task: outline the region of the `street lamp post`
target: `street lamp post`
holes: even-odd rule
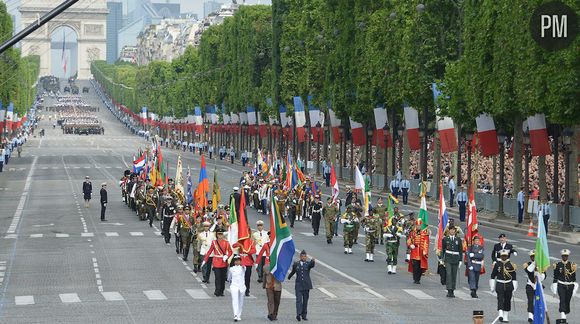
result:
[[[403,137],[404,129],[405,129],[403,125],[400,125],[397,130],[398,140],[398,144],[399,148],[398,149],[398,167],[402,175],[403,170],[402,166],[403,152]]]
[[[421,156],[421,177],[422,181],[426,181],[427,179],[427,153],[424,147],[426,144],[427,138],[426,140],[427,132],[423,129],[419,129],[419,134],[421,142],[422,149],[420,154]]]
[[[315,127],[316,127],[317,130],[316,135],[316,139],[315,139],[317,144],[316,145],[317,149],[316,150],[317,154],[316,155],[317,159],[316,160],[316,173],[318,177],[320,174],[320,155],[321,157],[320,150],[320,135],[322,131],[320,121],[318,121]]]
[[[340,147],[340,159],[339,176],[342,181],[343,177],[343,170],[345,166],[346,154],[346,148],[344,142],[344,137],[345,139],[344,132],[344,128],[341,124],[339,127]]]
[[[524,187],[525,202],[524,207],[524,211],[526,220],[529,220],[530,215],[527,212],[527,208],[529,200],[529,164],[530,160],[529,155],[529,148],[530,142],[529,129],[526,129],[523,133],[524,155],[524,176],[525,180]]]
[[[564,154],[565,162],[565,174],[564,211],[563,223],[560,231],[564,231],[568,232],[572,230],[570,223],[570,172],[570,157],[572,152],[571,147],[571,139],[574,135],[574,133],[571,129],[567,128],[562,132],[563,147],[565,155]]]
[[[384,181],[383,190],[387,193],[389,188],[388,177],[388,160],[387,162],[388,156],[387,152],[388,150],[387,146],[387,142],[389,131],[389,127],[387,123],[386,122],[383,128],[384,141],[383,164],[383,171]]]
[[[466,136],[467,150],[468,159],[467,162],[467,187],[469,188],[470,185],[472,185],[472,174],[471,170],[472,166],[471,167],[472,162],[471,147],[473,139],[473,132],[469,131],[467,131],[465,135]],[[475,193],[475,188],[473,188],[473,189]]]
[[[504,154],[506,136],[504,130],[500,129],[497,136],[499,147],[499,188],[498,195],[499,193],[498,208],[498,216],[503,217],[504,215],[504,204],[503,200],[505,191],[504,170],[505,158],[505,152]]]

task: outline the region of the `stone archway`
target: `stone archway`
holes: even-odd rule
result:
[[[77,35],[77,44],[78,79],[87,79],[91,76],[90,65],[93,60],[104,60],[106,53],[106,20],[108,12],[106,0],[80,0],[80,1],[27,37],[22,42],[22,56],[35,54],[40,56],[40,76],[51,74],[51,35],[57,27],[65,26],[74,30]],[[24,27],[36,22],[37,17],[41,16],[61,4],[63,0],[28,0],[19,10],[22,15],[22,23]]]

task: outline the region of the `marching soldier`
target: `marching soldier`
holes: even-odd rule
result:
[[[194,216],[195,222],[192,229],[192,234],[193,258],[192,262],[194,267],[194,273],[201,271],[200,266],[201,268],[201,255],[200,253],[201,243],[198,237],[199,233],[203,232],[204,228],[202,220],[202,215],[198,214],[197,216]]]
[[[179,219],[183,216],[183,208],[182,204],[177,206],[177,211],[170,225],[170,231],[174,233],[175,238],[175,242],[176,252],[178,254],[182,252],[182,246],[180,236],[180,223]]]
[[[498,237],[500,242],[495,244],[491,255],[492,259],[492,263],[493,263],[500,260],[501,258],[500,252],[503,250],[507,250],[508,252],[508,260],[513,253],[516,257],[517,256],[517,252],[510,243],[507,242],[507,236],[503,233],[501,233]]]
[[[356,193],[353,200],[353,210],[356,216],[357,221],[355,223],[354,232],[352,236],[353,238],[354,244],[357,244],[359,231],[360,227],[360,223],[363,218],[363,208],[360,199],[356,198]]]
[[[341,222],[343,225],[344,250],[344,254],[352,254],[352,248],[354,240],[354,235],[356,235],[355,230],[355,226],[359,221],[354,211],[354,205],[349,205],[346,212],[341,216]]]
[[[255,243],[255,247],[256,251],[260,252],[265,244],[269,241],[269,237],[268,233],[264,229],[264,223],[261,219],[256,222],[257,230],[252,233],[252,238]],[[262,283],[263,279],[263,268],[265,260],[263,258],[260,260],[256,260],[258,264],[257,268],[258,278],[258,282]]]
[[[504,249],[504,250],[499,251],[500,259],[495,263],[491,274],[490,285],[491,292],[497,292],[499,322],[504,323],[510,322],[508,316],[511,309],[511,303],[512,297],[518,287],[516,272],[516,267],[508,258],[510,254],[509,250]]]
[[[162,209],[162,216],[163,220],[162,233],[165,239],[165,242],[168,246],[170,243],[171,234],[170,231],[170,227],[176,212],[175,207],[170,196],[166,196],[164,205]]]
[[[318,235],[323,208],[322,203],[320,200],[320,196],[316,193],[315,198],[311,206],[312,210],[311,216],[312,214],[312,223],[313,233],[316,237]]]
[[[155,189],[156,188],[150,187],[146,196],[146,205],[147,213],[149,220],[149,226],[152,227],[152,224],[155,217],[156,219],[156,214],[158,197],[157,193]]]
[[[396,274],[397,259],[400,243],[400,239],[403,233],[403,229],[399,225],[395,217],[390,218],[392,219],[387,219],[383,231],[383,237],[386,242],[386,246],[387,260],[386,258],[388,274]]]
[[[217,240],[213,241],[209,249],[206,253],[203,261],[202,266],[208,262],[210,256],[213,255],[211,263],[214,270],[215,282],[215,287],[214,296],[224,296],[225,284],[228,264],[227,261],[232,254],[233,254],[231,246],[228,241],[224,237],[223,232],[217,232]]]
[[[324,207],[323,212],[325,225],[327,244],[332,244],[332,239],[334,235],[334,226],[336,221],[336,217],[339,212],[337,205],[330,196],[327,200],[327,205]]]
[[[253,266],[255,262],[254,261],[253,255],[256,254],[256,246],[254,240],[248,240],[249,244],[247,245],[236,242],[232,245],[232,249],[239,249],[239,254],[238,254],[241,259],[241,265],[245,267],[245,272],[244,276],[245,284],[245,296],[250,296],[250,289],[251,277]]]
[[[193,240],[193,218],[191,215],[189,206],[186,206],[183,214],[179,217],[178,221],[180,222],[180,233],[181,241],[183,252],[183,261],[187,261],[189,252],[190,246]]]
[[[413,279],[415,284],[420,284],[420,280],[423,273],[427,271],[428,267],[429,237],[429,233],[428,229],[422,229],[422,219],[417,219],[413,228],[409,233],[407,240],[407,246],[409,247],[410,259],[408,271],[413,273]]]
[[[477,293],[478,288],[479,284],[479,278],[484,266],[484,247],[480,243],[480,236],[476,234],[473,238],[473,244],[468,247],[466,251],[467,256],[468,280],[472,298],[478,298]]]
[[[447,297],[451,298],[455,298],[454,291],[456,288],[457,273],[460,266],[462,262],[462,257],[463,247],[462,240],[456,236],[456,227],[449,227],[449,236],[443,238],[442,243],[442,255],[446,270],[446,287],[448,292]]]
[[[537,277],[538,270],[535,263],[535,250],[530,250],[529,255],[531,260],[523,264],[524,271],[526,274],[527,279],[526,290],[527,301],[528,321],[531,324],[534,320],[534,307],[535,293]],[[542,282],[545,278],[545,273],[541,273],[540,276]]]
[[[365,235],[366,253],[366,257],[365,262],[374,262],[374,251],[375,243],[378,234],[377,229],[377,223],[380,222],[380,219],[373,216],[370,212],[362,221],[364,227]]]
[[[577,265],[574,263],[568,260],[570,252],[567,248],[561,251],[561,261],[554,264],[554,269],[553,282],[551,289],[554,294],[559,296],[560,303],[559,304],[559,310],[561,319],[566,319],[566,315],[570,313],[570,302],[572,298],[576,293],[578,289],[578,284],[576,281],[576,275]]]
[[[297,209],[297,202],[296,198],[292,198],[294,199],[288,199],[287,204],[287,212],[290,222],[290,227],[293,228],[296,219]]]
[[[384,244],[383,237],[383,224],[385,224],[386,206],[383,205],[383,200],[380,196],[377,200],[377,204],[373,208],[373,214],[376,219],[377,217],[379,221],[378,224],[377,233],[380,238],[380,244],[382,245]]]
[[[210,222],[204,221],[202,224],[204,230],[198,233],[198,240],[200,248],[200,258],[210,260],[204,266],[203,262],[201,268],[203,278],[202,283],[209,283],[209,278],[210,278],[212,258],[211,255],[207,258],[206,257],[208,251],[209,251],[211,244],[215,238],[215,233],[210,231]]]
[[[137,213],[141,221],[145,220],[147,211],[146,210],[146,195],[145,184],[141,183],[138,190],[137,189],[136,197]]]

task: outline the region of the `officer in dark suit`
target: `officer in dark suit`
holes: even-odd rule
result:
[[[86,175],[85,180],[83,183],[83,193],[85,204],[85,208],[89,208],[89,203],[91,198],[92,190],[92,184],[89,179],[89,176],[87,176]]]
[[[106,183],[102,183],[102,187],[100,191],[100,195],[101,211],[101,221],[106,221],[105,217],[105,213],[107,204],[107,196]]]
[[[498,238],[500,242],[495,244],[491,255],[492,260],[492,264],[500,260],[500,251],[504,250],[508,250],[509,254],[508,255],[508,259],[510,258],[512,253],[515,256],[517,256],[517,252],[513,247],[511,244],[507,243],[507,236],[503,233],[501,233]]]
[[[456,288],[456,282],[458,269],[463,260],[462,257],[463,246],[462,241],[459,237],[456,236],[456,228],[452,225],[448,230],[449,235],[445,237],[442,241],[442,254],[445,265],[446,271],[446,287],[448,291],[447,297],[454,298],[454,291]]]
[[[300,260],[293,263],[292,269],[288,277],[289,280],[296,274],[295,286],[297,321],[301,321],[301,319],[307,320],[307,310],[309,295],[309,291],[313,288],[310,276],[310,271],[315,265],[315,260],[314,256],[309,262],[307,259],[307,254],[303,249],[300,254]]]

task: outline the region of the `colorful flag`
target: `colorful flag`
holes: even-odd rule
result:
[[[546,306],[544,294],[542,284],[540,279],[540,275],[538,273],[536,280],[536,287],[534,295],[534,309],[533,324],[545,324],[546,312],[547,308]]]
[[[175,183],[175,190],[180,192],[181,194],[185,194],[183,186],[182,167],[182,162],[181,157],[179,154],[178,158],[176,170]]]
[[[355,146],[364,146],[366,143],[366,138],[365,129],[364,129],[362,124],[353,120],[352,118],[349,118],[350,122],[352,139],[352,144]]]
[[[240,200],[240,204],[238,212],[238,242],[242,248],[241,253],[249,253],[251,246],[252,240],[251,236],[251,232],[246,215],[245,208],[246,208],[245,199],[245,190],[241,190]]]
[[[391,135],[387,130],[386,134],[384,127],[388,125],[387,115],[387,111],[384,106],[380,106],[375,108],[374,109],[375,125],[375,129],[373,133],[373,143],[379,147],[383,148],[388,147],[392,147],[393,143]]]
[[[355,190],[360,190],[364,201],[364,216],[367,216],[369,211],[368,198],[366,188],[367,186],[364,177],[358,167],[359,166],[355,166]]]
[[[232,194],[230,197],[230,213],[228,221],[229,225],[228,226],[228,241],[232,244],[238,242],[238,219],[236,209],[234,196]]]
[[[421,197],[420,211],[419,212],[418,219],[421,219],[422,223],[422,230],[428,228],[428,217],[426,201],[425,192],[424,192]]]
[[[444,231],[447,226],[448,221],[448,217],[445,200],[443,193],[443,188],[441,183],[440,186],[440,199],[438,221],[438,229],[436,237],[436,251],[442,251],[442,240],[444,236]]]
[[[470,245],[472,244],[473,237],[477,234],[480,238],[480,245],[484,246],[484,240],[481,234],[479,234],[478,229],[477,210],[475,200],[474,189],[473,184],[469,186],[468,208],[467,231],[465,239],[465,244]]]
[[[485,113],[477,117],[476,116],[477,133],[479,141],[479,146],[483,156],[488,157],[497,155],[499,152],[498,140],[494,122],[493,118],[489,114]]]
[[[191,204],[193,200],[192,186],[192,182],[190,168],[188,165],[187,172],[187,189],[186,198],[187,204]]]
[[[213,211],[217,210],[217,206],[220,200],[221,200],[221,196],[217,175],[217,171],[214,167],[214,175],[212,193],[212,209]],[[243,189],[242,192],[244,191]]]
[[[551,150],[546,126],[545,115],[543,114],[536,114],[536,115],[528,117],[527,121],[527,125],[529,128],[529,135],[531,147],[531,156],[545,156],[551,154]]]
[[[278,281],[283,282],[292,263],[292,259],[295,252],[295,247],[290,230],[287,225],[278,208],[278,204],[274,200],[274,195],[270,195],[270,210],[271,226],[270,231],[271,235],[270,240],[271,244],[270,257],[270,268],[271,272]]]
[[[339,186],[337,180],[334,165],[334,163],[331,167],[330,183],[332,188],[332,198],[334,202],[338,201],[339,190]]]
[[[416,109],[406,106],[404,109],[404,116],[406,132],[410,150],[418,150],[421,148],[420,141],[419,132],[419,128],[418,113]]]
[[[142,154],[141,157],[136,160],[133,161],[133,172],[137,174],[139,174],[145,165],[146,161],[146,159],[145,154]]]
[[[536,266],[541,274],[544,272],[550,267],[550,261],[548,245],[546,230],[544,226],[544,222],[542,221],[543,217],[542,211],[540,211],[538,219],[538,232],[535,249],[535,258]]]

